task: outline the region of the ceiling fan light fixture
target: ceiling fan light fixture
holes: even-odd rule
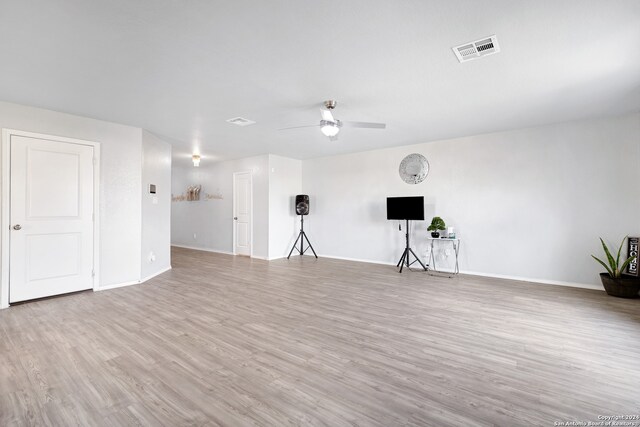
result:
[[[340,129],[340,123],[338,122],[333,122],[322,120],[321,123],[321,131],[325,136],[329,137],[333,137],[337,135],[339,133]]]
[[[347,121],[345,122],[334,118],[332,111],[337,104],[335,100],[329,100],[324,102],[325,109],[320,108],[321,118],[319,125],[322,134],[328,137],[331,141],[335,141],[340,130],[343,125],[351,128],[386,129],[386,123],[360,122]],[[317,130],[318,124],[312,125],[297,126],[278,129],[279,130],[285,130],[303,128],[316,128]]]

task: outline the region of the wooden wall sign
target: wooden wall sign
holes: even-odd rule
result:
[[[636,256],[636,259],[628,265],[627,270],[627,274],[635,276],[639,276],[638,267],[638,261],[639,251],[640,237],[628,237],[628,257]]]

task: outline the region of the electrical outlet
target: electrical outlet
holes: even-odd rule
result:
[[[148,257],[149,262],[151,262],[151,263],[155,262],[156,258],[155,254],[152,252],[151,251]]]
[[[196,240],[197,240],[197,236],[196,233],[193,233],[193,239]]]

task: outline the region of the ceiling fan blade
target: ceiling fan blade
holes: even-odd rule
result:
[[[313,124],[315,125],[310,125],[298,126],[282,128],[277,129],[278,131],[285,130],[303,128],[313,127],[317,127],[320,125],[318,124]]]
[[[322,119],[326,121],[333,122],[335,123],[336,121],[333,116],[330,110],[322,109],[321,110]]]
[[[361,122],[359,122],[345,121],[343,123],[345,127],[365,128],[378,129],[385,129],[387,124],[383,123]]]

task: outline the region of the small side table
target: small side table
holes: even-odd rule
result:
[[[429,262],[432,272],[448,274],[451,278],[459,273],[459,266],[458,259],[461,242],[460,238],[437,238],[427,237],[430,242],[430,255]],[[434,251],[434,244],[436,241],[451,242],[455,255],[455,266],[454,271],[442,271],[437,269],[436,265],[436,261]]]

